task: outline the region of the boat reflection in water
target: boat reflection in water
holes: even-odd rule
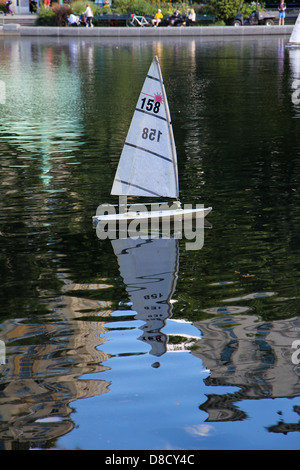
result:
[[[120,269],[120,273],[124,281],[132,305],[132,309],[138,313],[135,318],[146,322],[141,328],[144,332],[139,339],[148,343],[151,347],[150,353],[156,356],[160,356],[166,352],[167,336],[160,331],[165,325],[166,320],[172,316],[172,296],[175,290],[179,266],[179,251],[178,240],[174,238],[157,238],[135,239],[127,238],[125,239],[117,239],[112,241],[114,252],[118,259]]]
[[[292,81],[291,82],[291,89],[292,87],[291,98],[292,102],[298,114],[299,113],[300,97],[300,43],[298,48],[290,48],[288,52],[289,52],[289,56],[291,72]]]

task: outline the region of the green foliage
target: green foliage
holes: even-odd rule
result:
[[[55,25],[58,26],[66,26],[68,23],[68,16],[73,12],[70,6],[66,5],[57,5],[52,8],[54,12],[55,16]]]
[[[75,0],[69,5],[56,5],[51,8],[41,5],[36,22],[36,25],[43,26],[65,26],[67,23],[67,17],[72,13],[79,15],[85,11],[87,2],[86,0]],[[98,14],[101,9],[92,2],[89,2],[91,7],[94,14]]]
[[[110,8],[102,8],[95,4],[94,2],[85,0],[75,0],[70,3],[70,7],[72,8],[74,14],[78,16],[83,13],[86,9],[86,6],[88,2],[95,16],[95,14],[103,13],[103,11],[101,10],[110,10]],[[108,13],[108,11],[104,12]]]
[[[133,3],[132,1],[134,9],[133,12],[139,15],[149,15],[153,14],[156,10],[156,7],[153,8],[153,6],[149,1],[145,0],[134,0]]]
[[[36,21],[36,25],[41,26],[54,26],[55,24],[55,14],[53,10],[41,4]]]
[[[242,10],[241,8],[241,13],[243,13],[244,18],[247,18],[252,12],[256,10],[256,3],[257,2],[253,1],[252,2],[244,4]],[[264,4],[258,3],[258,9],[259,11],[263,11],[264,9]]]
[[[86,4],[87,2],[83,0],[73,0],[70,5],[74,13],[74,14],[78,16],[84,12],[86,8]],[[93,11],[93,8],[92,9]]]
[[[36,22],[37,25],[42,26],[65,26],[67,23],[67,17],[72,13],[72,9],[67,5],[55,5],[52,9],[43,5],[40,8]]]
[[[0,11],[3,11],[5,14],[6,10],[6,4],[1,2],[0,3]]]
[[[113,4],[114,6],[114,11],[119,14],[135,13],[139,15],[146,15],[153,14],[156,8],[155,6],[146,0],[115,0]]]
[[[112,7],[110,11],[119,14],[127,14],[134,13],[138,15],[152,15],[156,13],[159,7],[162,11],[162,15],[169,15],[175,11],[176,7],[180,9],[181,13],[189,13],[191,6],[186,2],[175,2],[173,3],[166,0],[155,0],[151,1],[147,0],[114,0]],[[100,13],[107,13],[108,8],[102,8]]]
[[[193,5],[189,5],[189,4],[190,3],[182,1],[184,2],[176,2],[172,3],[170,2],[166,2],[165,7],[164,6],[166,14],[168,14],[168,15],[174,12],[177,8],[180,10],[181,14],[188,14]],[[197,15],[197,9],[196,7],[195,12]],[[163,9],[162,7],[162,12],[164,12]]]
[[[95,15],[100,14],[127,14],[134,13],[138,15],[154,15],[159,7],[165,16],[170,15],[177,7],[184,14],[188,14],[191,8],[194,8],[196,14],[215,14],[217,18],[216,25],[223,25],[230,22],[237,13],[240,7],[249,15],[253,9],[253,5],[249,3],[244,4],[243,0],[210,0],[210,4],[202,4],[196,3],[190,4],[186,1],[173,3],[167,0],[113,0],[112,7],[100,7],[93,2],[89,2]],[[52,8],[48,8],[42,5],[39,11],[36,25],[52,26],[56,25],[63,26],[66,22],[66,17],[72,12],[76,15],[80,15],[85,11],[87,2],[86,0],[74,0],[69,5],[57,5]]]
[[[207,14],[215,14],[215,11],[212,5],[208,4],[192,4],[189,9],[192,8],[193,8],[197,16],[197,14],[200,14],[202,15]]]
[[[101,7],[97,6],[96,12],[94,9],[94,14],[99,14],[103,15],[103,14],[105,15],[106,14],[110,15],[114,13],[115,11],[115,10],[109,7]]]
[[[214,9],[217,19],[218,20],[222,20],[226,22],[224,23],[231,23],[232,20],[237,13],[240,7],[243,2],[240,0],[211,0],[210,3],[211,5]]]

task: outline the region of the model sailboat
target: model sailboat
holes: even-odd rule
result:
[[[136,209],[132,204],[129,210],[123,210],[118,213],[108,210],[108,213],[103,213],[103,205],[94,218],[94,222],[105,221],[129,221],[136,219],[140,220],[145,219],[150,220],[154,218],[162,219],[167,217],[171,220],[196,217],[198,215],[206,216],[212,208],[197,207],[193,209],[180,208],[179,197],[178,171],[176,150],[167,99],[158,58],[154,57],[140,94],[119,162],[112,188],[111,194],[121,196],[126,200],[126,196],[134,196],[152,198],[168,198],[176,200],[176,205],[169,206],[164,204],[164,210],[146,210]],[[162,203],[151,203],[155,205]]]
[[[289,47],[300,47],[300,13],[299,13],[291,35],[289,41],[287,45]]]

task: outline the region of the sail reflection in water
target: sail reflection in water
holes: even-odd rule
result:
[[[174,238],[162,238],[128,239],[121,239],[113,240],[112,243],[115,254],[117,256],[120,269],[120,273],[123,278],[129,296],[132,303],[132,309],[137,312],[136,318],[146,323],[142,326],[143,334],[139,339],[148,343],[151,347],[150,353],[156,356],[160,356],[166,352],[167,336],[160,331],[165,325],[166,320],[172,316],[172,298],[176,285],[179,262],[179,251],[178,240]]]
[[[291,85],[292,89],[292,103],[297,107],[299,112],[300,98],[300,44],[299,47],[295,48],[289,49],[289,55],[291,71],[292,81]]]

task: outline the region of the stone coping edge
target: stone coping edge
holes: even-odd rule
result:
[[[222,36],[253,36],[288,35],[292,32],[294,25],[276,26],[242,26],[238,27],[230,26],[223,26],[169,27],[148,28],[120,27],[96,27],[92,28],[78,27],[58,27],[36,26],[22,26],[17,23],[4,24],[0,29],[0,36],[12,35],[17,36],[80,37],[138,37],[136,38],[147,37],[159,38],[168,37],[191,37]]]

